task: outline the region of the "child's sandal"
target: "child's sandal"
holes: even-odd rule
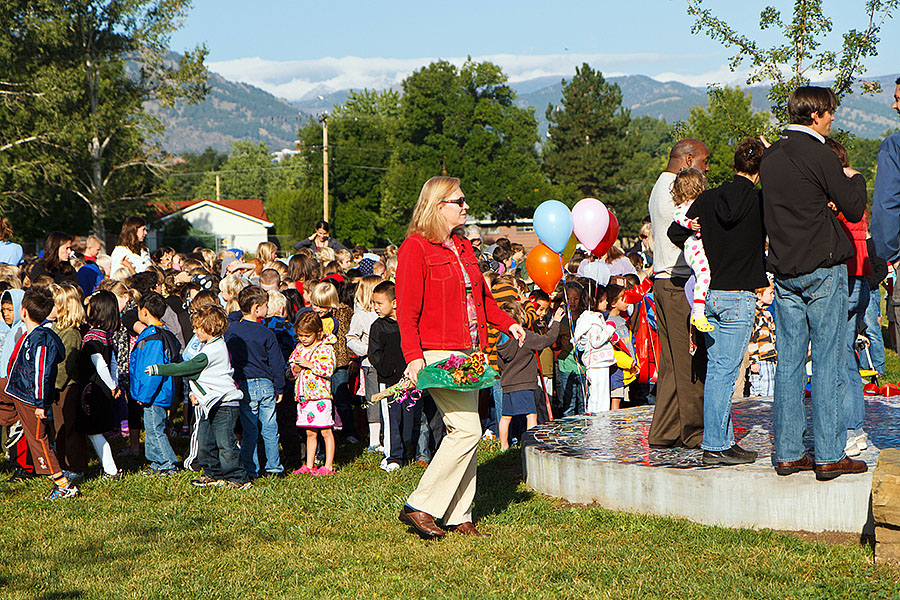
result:
[[[697,318],[691,317],[690,322],[696,329],[702,333],[708,333],[714,331],[714,327],[708,321],[706,317],[701,317]]]

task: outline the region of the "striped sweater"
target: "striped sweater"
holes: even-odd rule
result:
[[[518,293],[514,285],[501,282],[497,282],[491,288],[491,293],[499,306],[508,301],[518,301]],[[487,354],[489,362],[494,369],[499,371],[499,365],[497,351],[497,345],[501,332],[488,324],[488,349]],[[525,310],[526,316],[526,322],[522,325],[526,329],[531,329],[537,319],[536,308],[531,302],[525,302],[521,304]]]
[[[775,326],[773,318],[771,314],[764,305],[757,301],[754,325],[748,348],[750,364],[754,364],[764,361],[776,361],[777,357],[775,345],[776,338],[775,333]]]

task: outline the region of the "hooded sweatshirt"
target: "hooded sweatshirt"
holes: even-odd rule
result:
[[[14,308],[14,318],[12,326],[8,325],[1,318],[0,321],[0,355],[0,377],[5,378],[8,376],[8,370],[11,357],[16,344],[26,330],[25,325],[21,319],[21,307],[24,291],[19,289],[11,289],[4,291],[0,297],[0,303],[7,302],[11,300]]]

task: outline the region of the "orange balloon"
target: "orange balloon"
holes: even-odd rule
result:
[[[563,275],[563,269],[560,254],[555,253],[548,247],[541,243],[530,251],[526,259],[526,269],[533,281],[544,291],[550,295],[561,280]]]
[[[617,241],[619,230],[619,225],[617,219],[611,210],[609,212],[609,224],[606,234],[597,247],[592,250],[592,254],[598,257],[604,256],[607,252]]]

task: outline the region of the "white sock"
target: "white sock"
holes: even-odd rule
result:
[[[696,320],[699,320],[705,318],[705,304],[695,304],[693,305],[691,317]]]
[[[108,475],[114,475],[119,471],[113,457],[111,446],[106,438],[101,434],[96,434],[87,436],[94,448],[101,462],[104,472]]]
[[[369,431],[369,446],[376,446],[380,445],[381,427],[380,422],[368,423]]]

